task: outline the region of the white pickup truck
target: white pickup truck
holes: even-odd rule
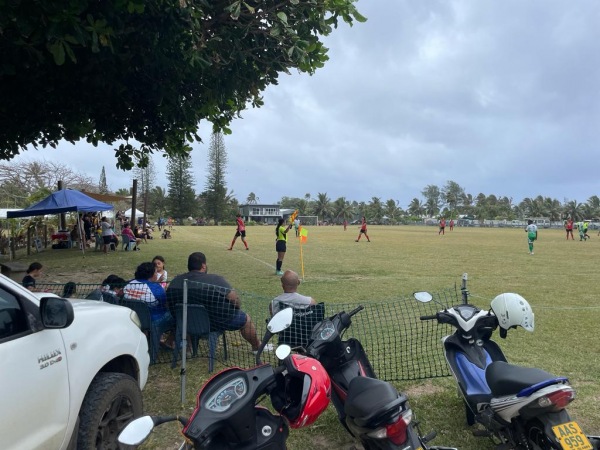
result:
[[[147,382],[149,359],[147,339],[141,331],[138,316],[130,309],[92,300],[63,299],[52,294],[33,293],[7,277],[0,275],[0,444],[1,450],[118,449],[117,435],[130,420],[142,414],[142,390]]]

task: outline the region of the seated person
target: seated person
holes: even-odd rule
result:
[[[70,234],[70,238],[72,242],[76,242],[79,241],[79,235],[77,225],[75,224],[69,234]]]
[[[173,310],[176,303],[183,303],[183,292],[184,280],[188,280],[188,304],[201,304],[207,309],[210,321],[211,331],[239,330],[242,337],[251,344],[252,351],[256,353],[261,341],[258,339],[255,326],[248,314],[241,310],[241,301],[237,293],[222,276],[214,274],[208,274],[205,254],[196,251],[188,257],[188,273],[176,277],[168,284],[167,295],[169,307]],[[273,346],[267,346],[265,350],[270,350]]]
[[[136,237],[131,229],[129,224],[126,224],[123,228],[121,232],[122,237],[123,236],[127,236],[128,237],[130,242],[134,242],[135,244],[134,248],[132,249],[136,250],[138,245],[140,244],[142,240],[141,239]]]
[[[302,295],[297,292],[298,287],[300,284],[300,280],[298,274],[291,270],[286,270],[281,277],[281,281],[283,293],[273,299],[269,307],[271,314],[275,314],[280,310],[279,305],[281,302],[294,308],[305,308],[311,305],[316,305],[314,298]]]
[[[86,299],[102,301],[115,304],[119,303],[119,301],[123,296],[123,289],[127,282],[122,278],[116,275],[112,274],[102,281],[100,288],[94,290],[86,296]]]
[[[64,285],[63,290],[62,297],[65,298],[69,298],[73,297],[76,292],[77,284],[71,280]]]
[[[134,235],[138,238],[144,241],[144,243],[147,243],[147,236],[144,232],[140,227],[136,225],[134,229]]]
[[[171,238],[171,234],[169,230],[164,229],[161,235],[161,238],[165,239],[169,239]]]
[[[305,346],[310,336],[311,331],[317,323],[323,320],[325,311],[323,302],[316,306],[315,300],[311,297],[302,295],[297,292],[300,281],[297,273],[287,269],[281,277],[281,282],[284,293],[276,297],[269,306],[272,314],[276,314],[279,310],[288,306],[294,308],[294,318],[290,327],[282,331],[278,336],[278,340],[280,344],[284,343],[294,347]]]
[[[150,358],[152,364],[157,362],[159,345],[162,334],[174,328],[175,322],[166,305],[166,294],[164,288],[156,281],[154,264],[150,262],[146,262],[139,265],[135,272],[135,278],[126,285],[123,290],[125,300],[144,301],[149,306],[151,319],[151,327]]]

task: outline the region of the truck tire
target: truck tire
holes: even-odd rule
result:
[[[79,416],[80,420],[78,432],[78,450],[116,450],[120,449],[117,439],[119,434],[129,421],[140,416],[143,411],[142,393],[137,382],[131,377],[125,374],[117,373],[98,373],[91,383],[83,401]]]

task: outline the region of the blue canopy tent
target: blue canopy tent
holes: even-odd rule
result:
[[[13,211],[7,211],[7,218],[31,217],[41,215],[57,214],[74,211],[79,212],[92,212],[112,210],[114,206],[94,199],[86,195],[79,191],[70,189],[64,189],[55,192],[39,202],[21,210]],[[81,238],[82,233],[81,224],[78,228],[80,237]]]

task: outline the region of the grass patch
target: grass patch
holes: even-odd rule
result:
[[[596,331],[600,322],[600,288],[595,262],[600,251],[600,237],[586,242],[566,241],[563,230],[540,230],[534,256],[528,254],[526,235],[522,229],[457,228],[443,236],[437,235],[437,227],[402,226],[398,227],[369,226],[371,241],[354,242],[359,230],[351,227],[345,233],[341,227],[310,227],[308,241],[303,247],[303,267],[297,240],[291,237],[283,266],[305,275],[299,291],[327,303],[339,303],[397,301],[417,290],[441,291],[459,283],[463,272],[468,272],[473,304],[486,308],[493,297],[502,292],[518,292],[530,302],[535,314],[535,331],[511,330],[508,339],[499,341],[510,362],[538,368],[569,377],[579,394],[568,410],[588,434],[600,434],[600,349]],[[233,251],[226,251],[235,227],[176,227],[170,240],[156,239],[145,244],[140,252],[116,252],[107,256],[90,250],[84,257],[77,250],[49,250],[25,259],[25,264],[38,259],[44,265],[46,274],[43,282],[99,282],[112,272],[127,279],[132,277],[136,266],[158,254],[165,257],[170,278],[186,270],[188,253],[200,250],[207,255],[209,271],[223,275],[237,289],[264,298],[277,296],[281,290],[279,278],[274,275],[276,258],[273,227],[254,226],[248,229],[249,252],[238,241]],[[472,437],[464,419],[464,409],[450,377],[423,381],[394,383],[399,389],[406,390],[424,432],[435,430],[439,433],[433,444],[455,446],[465,450],[484,450],[494,448],[488,440]],[[195,402],[195,393],[207,378],[206,359],[193,359],[188,367],[186,404],[182,408],[179,393],[180,379],[178,370],[171,370],[168,364],[153,366],[144,394],[145,410],[152,414],[190,414]],[[351,449],[355,444],[342,429],[332,407],[310,428],[290,431],[289,449]],[[158,428],[143,449],[175,449],[181,440],[176,425]],[[394,332],[393,324],[385,323],[383,329]]]

